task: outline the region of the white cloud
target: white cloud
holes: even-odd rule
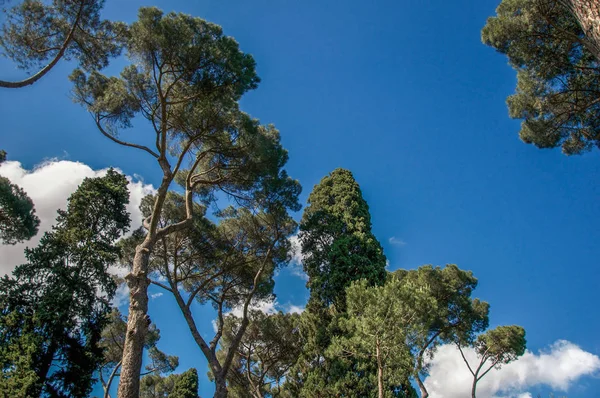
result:
[[[116,307],[123,310],[128,306],[129,302],[129,286],[125,283],[123,283],[118,286],[114,296],[111,303],[113,307]]]
[[[291,244],[292,258],[289,265],[289,269],[292,275],[296,276],[305,281],[308,281],[308,275],[304,271],[302,264],[303,257],[301,251],[301,247],[298,235],[295,235],[291,237],[290,236],[289,240]]]
[[[293,314],[295,313],[300,314],[304,312],[305,308],[303,307],[292,304],[287,304],[282,307],[284,307],[283,310],[284,312]]]
[[[163,293],[162,292],[158,292],[158,293],[151,294],[150,297],[153,300],[162,296],[163,296]]]
[[[566,391],[581,377],[597,374],[600,370],[600,357],[585,351],[573,343],[560,339],[546,350],[541,351],[537,354],[528,351],[520,358],[514,362],[503,366],[500,370],[491,370],[477,385],[477,397],[482,398],[491,398],[499,395],[504,396],[523,398],[532,397],[526,390],[537,385],[544,385],[549,386],[556,390]],[[425,380],[425,384],[432,398],[462,398],[470,395],[470,390],[472,383],[472,377],[455,346],[451,345],[446,345],[439,348],[432,360],[429,375]],[[465,349],[465,355],[472,366],[476,363],[476,353],[471,349]]]
[[[66,208],[67,199],[77,188],[85,177],[98,177],[106,174],[107,169],[94,170],[83,163],[63,160],[49,160],[38,165],[32,170],[24,169],[20,162],[12,161],[5,162],[0,165],[0,175],[9,178],[11,182],[23,188],[35,204],[36,212],[41,222],[38,234],[29,241],[12,246],[6,245],[0,246],[0,275],[11,272],[15,266],[25,261],[24,248],[36,246],[43,233],[51,229],[57,215],[56,210]],[[153,192],[154,188],[138,179],[129,178],[130,203],[127,207],[132,219],[131,230],[138,228],[141,224],[142,218],[139,208],[140,201],[146,195]]]
[[[257,300],[251,303],[250,309],[260,311],[268,315],[274,314],[280,311],[287,313],[301,313],[304,311],[304,307],[293,304],[289,302],[285,304],[281,304],[276,300]],[[232,314],[237,317],[242,317],[243,311],[243,307],[239,306],[228,312],[224,315]]]
[[[388,241],[391,245],[399,246],[403,246],[407,244],[405,241],[399,238],[397,238],[394,236],[393,236],[389,238]]]

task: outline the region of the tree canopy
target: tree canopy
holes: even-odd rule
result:
[[[565,1],[545,0],[503,0],[496,10],[497,15],[489,18],[482,32],[482,39],[484,43],[507,55],[510,63],[517,71],[517,92],[507,99],[511,118],[522,119],[520,134],[522,140],[542,148],[562,147],[562,151],[567,155],[580,154],[600,145],[600,51],[590,41],[578,20]]]
[[[8,178],[0,176],[0,244],[15,244],[29,239],[37,234],[40,221],[35,212],[35,208],[33,202],[22,188],[10,182]],[[6,160],[6,152],[0,149],[0,164]]]
[[[61,59],[76,60],[81,68],[88,70],[106,67],[109,59],[120,54],[122,41],[126,38],[125,24],[101,19],[100,14],[105,0],[53,0],[49,2],[37,0],[24,0],[7,10],[0,36],[0,46],[7,57],[16,63],[19,68],[29,71],[39,69],[32,76],[16,82],[0,80],[0,87],[9,88],[20,88],[33,84],[49,72]]]
[[[512,362],[525,353],[526,346],[525,331],[521,326],[511,325],[513,326],[499,326],[480,335],[477,338],[472,344],[478,357],[479,363],[474,366],[470,365],[463,352],[460,343],[457,344],[464,361],[473,377],[472,392],[472,398],[476,398],[476,388],[479,381],[494,368],[498,369],[503,365]]]
[[[208,199],[220,190],[241,200],[263,180],[271,180],[280,178],[281,167],[287,162],[287,152],[281,147],[277,130],[272,126],[264,126],[239,110],[237,102],[245,92],[256,87],[258,81],[253,58],[239,50],[238,44],[232,38],[224,36],[220,27],[189,15],[170,13],[166,15],[156,8],[141,8],[136,22],[131,25],[125,47],[132,63],[124,68],[119,77],[107,77],[95,70],[88,74],[78,69],[72,75],[75,99],[89,110],[100,132],[115,143],[143,151],[155,159],[162,172],[162,179],[150,213],[144,221],[145,239],[137,246],[131,273],[126,277],[130,290],[129,320],[119,389],[121,398],[137,398],[147,314],[148,263],[155,244],[162,238],[191,226],[194,218],[193,196],[199,193]],[[185,216],[168,225],[159,226],[167,193],[176,176],[185,188]],[[149,122],[146,139],[149,144],[128,142],[118,136],[119,130],[131,126],[131,119],[139,115]]]
[[[107,320],[106,316],[110,310],[110,301],[115,292],[116,284],[106,268],[117,261],[119,249],[114,243],[129,227],[130,219],[125,207],[129,199],[126,177],[110,169],[104,177],[85,179],[76,192],[70,196],[66,211],[59,210],[56,224],[50,232],[45,233],[37,247],[26,251],[27,263],[16,267],[11,277],[5,276],[0,281],[0,361],[2,372],[0,379],[1,395],[21,396],[85,397],[90,393],[94,379],[93,374],[102,362],[103,350],[100,344],[102,330]],[[20,357],[20,352],[26,352],[28,357]]]

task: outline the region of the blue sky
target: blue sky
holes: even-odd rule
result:
[[[518,324],[526,328],[529,349],[536,353],[562,338],[595,355],[600,355],[600,320],[596,308],[599,301],[600,217],[600,154],[596,151],[582,156],[566,157],[557,150],[540,150],[518,140],[519,121],[509,120],[504,99],[514,91],[516,73],[508,66],[506,58],[480,43],[480,30],[500,0],[458,1],[390,1],[242,0],[162,1],[106,0],[105,15],[110,19],[134,21],[138,7],[146,5],[192,14],[223,26],[224,32],[236,38],[244,51],[254,55],[262,82],[258,89],[243,97],[242,108],[265,123],[275,123],[291,156],[286,170],[304,185],[303,202],[319,179],[339,166],[352,170],[370,206],[374,232],[384,247],[392,269],[452,263],[474,272],[481,282],[475,294],[491,304],[491,325]],[[57,158],[85,163],[96,170],[114,165],[130,175],[141,175],[146,183],[158,184],[160,174],[151,159],[131,150],[114,145],[95,131],[91,118],[69,99],[70,85],[66,78],[72,66],[63,63],[33,87],[0,92],[3,125],[1,145],[13,159],[30,169],[44,159]],[[202,397],[208,397],[213,388],[205,375],[206,364],[179,315],[174,301],[165,295],[150,302],[151,314],[162,332],[161,349],[181,357],[180,372],[192,366],[199,368]],[[278,303],[303,306],[306,296],[304,281],[285,269],[277,279]],[[579,379],[569,391],[569,397],[593,397],[600,388],[600,381],[594,376]],[[6,80],[24,75],[8,62],[1,61],[0,74]],[[210,310],[197,310],[206,319],[204,330],[211,332]],[[534,386],[526,391],[548,393],[549,387]]]

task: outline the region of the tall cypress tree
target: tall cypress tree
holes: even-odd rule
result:
[[[337,169],[321,180],[311,193],[301,222],[299,236],[301,244],[304,268],[309,277],[307,285],[310,290],[309,303],[301,321],[301,326],[305,340],[302,354],[291,373],[286,389],[289,396],[314,397],[342,396],[349,394],[353,396],[364,396],[363,392],[374,391],[376,369],[370,369],[368,364],[328,357],[324,354],[333,337],[342,333],[337,324],[339,318],[344,316],[346,305],[346,288],[354,281],[365,279],[368,285],[382,285],[386,278],[386,260],[381,245],[372,232],[369,209],[358,184],[349,170]]]
[[[349,170],[337,169],[324,178],[314,188],[308,199],[308,206],[304,212],[300,227],[300,238],[302,249],[304,268],[309,277],[308,287],[311,293],[311,301],[316,302],[325,307],[333,305],[339,310],[343,310],[345,303],[345,289],[355,280],[366,279],[371,286],[385,283],[386,273],[385,268],[386,260],[381,245],[371,231],[371,220],[368,206],[358,184]]]

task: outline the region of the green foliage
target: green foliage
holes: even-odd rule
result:
[[[229,397],[242,398],[250,396],[256,398],[281,396],[281,387],[289,370],[299,356],[302,345],[302,340],[298,323],[300,318],[299,314],[285,314],[281,312],[274,314],[265,314],[259,311],[252,311],[249,317],[250,322],[237,348],[230,371],[227,376]],[[240,328],[242,320],[234,315],[230,315],[225,318],[222,341],[217,355],[222,361],[227,354]]]
[[[298,210],[299,184],[282,171],[276,178],[263,178],[238,207],[231,206],[215,212],[211,221],[205,214],[207,209],[201,203],[194,203],[192,225],[188,228],[162,237],[149,261],[149,273],[153,282],[173,295],[189,325],[196,322],[190,309],[194,302],[211,304],[217,311],[217,333],[210,342],[205,342],[193,325],[190,330],[200,347],[210,344],[215,350],[203,350],[213,372],[223,372],[219,375],[224,380],[233,359],[226,358],[236,352],[238,336],[244,336],[241,326],[234,331],[225,327],[224,312],[236,308],[244,308],[253,300],[267,299],[272,297],[275,270],[289,262],[290,245],[288,238],[296,229],[296,224],[288,213],[289,208]],[[166,196],[163,206],[162,217],[157,221],[160,229],[186,216],[186,205],[184,196],[170,191]],[[135,231],[131,238],[122,240],[123,255],[122,260],[126,265],[132,263],[136,246],[146,237],[146,231]],[[141,210],[145,217],[151,213],[155,197],[149,196],[142,199]],[[220,353],[215,355],[218,345]]]
[[[67,60],[76,59],[80,67],[88,70],[105,67],[109,59],[120,54],[122,41],[126,36],[125,24],[110,22],[99,17],[105,0],[75,0],[71,1],[55,0],[48,2],[37,0],[24,0],[7,10],[0,36],[0,44],[5,55],[16,63],[20,68],[28,70],[45,66],[33,76],[20,82],[0,82],[0,87],[16,88],[32,84],[44,75],[62,58]]]
[[[482,41],[507,55],[510,63],[517,71],[518,82],[515,94],[507,99],[511,118],[523,119],[519,136],[525,143],[532,143],[541,148],[552,148],[560,146],[566,155],[579,154],[600,145],[600,59],[596,58],[576,18],[558,1],[526,0],[503,0],[497,9],[497,16],[489,18],[482,32]]]
[[[4,177],[0,177],[0,243],[5,244],[15,244],[29,239],[37,234],[40,221],[36,215],[34,205],[23,189],[14,184],[11,184],[10,180]]]
[[[526,347],[525,330],[519,326],[514,325],[510,326],[499,326],[480,335],[477,338],[471,345],[475,350],[477,354],[479,362],[476,367],[469,364],[462,350],[460,341],[456,344],[465,363],[473,377],[471,398],[476,398],[476,393],[477,383],[487,374],[493,369],[500,369],[502,365],[507,364],[515,360],[524,354]]]
[[[371,221],[368,206],[351,172],[343,169],[336,169],[315,186],[309,197],[301,222],[299,235],[303,257],[303,266],[309,277],[310,298],[306,310],[302,315],[301,328],[304,339],[304,348],[286,384],[287,391],[293,396],[311,397],[316,396],[334,396],[338,394],[367,394],[373,391],[373,372],[377,370],[362,363],[360,358],[345,360],[324,355],[333,338],[344,333],[336,319],[344,315],[346,304],[346,289],[354,281],[364,279],[369,286],[382,285],[386,278],[386,260],[381,246],[371,231]]]
[[[521,326],[511,325],[513,326],[499,326],[496,328],[488,331],[478,337],[474,344],[477,353],[483,362],[490,361],[495,366],[512,362],[524,354],[526,348],[525,331]]]
[[[428,265],[422,266],[415,270],[400,270],[389,275],[392,279],[396,278],[411,286],[426,290],[430,300],[435,304],[417,309],[412,332],[406,344],[411,353],[411,375],[420,389],[423,396],[427,394],[425,387],[420,377],[426,375],[428,370],[425,360],[433,356],[437,347],[441,344],[446,344],[459,341],[465,344],[472,342],[476,334],[485,330],[488,325],[489,304],[470,297],[477,284],[477,280],[470,271],[460,270],[454,263],[442,268]]]
[[[5,244],[15,244],[29,239],[37,234],[40,221],[36,215],[34,205],[23,189],[14,184],[4,177],[0,177],[0,243]],[[0,150],[0,164],[6,160],[6,151]]]
[[[5,276],[0,281],[0,360],[3,376],[0,380],[0,393],[11,396],[25,390],[27,396],[84,397],[91,391],[94,372],[102,361],[102,349],[99,343],[116,285],[106,268],[117,260],[119,252],[115,242],[128,228],[130,220],[125,207],[129,199],[125,177],[110,169],[105,177],[84,180],[75,193],[69,198],[67,211],[59,211],[56,224],[51,231],[44,234],[37,248],[26,250],[27,263],[16,267],[12,277]]]
[[[416,320],[424,313],[435,310],[437,304],[431,294],[428,286],[415,283],[407,279],[392,277],[384,286],[369,286],[366,281],[355,282],[347,290],[347,315],[339,319],[340,327],[344,334],[334,337],[328,351],[329,356],[358,359],[362,362],[368,362],[382,373],[381,381],[385,397],[393,397],[396,387],[406,382],[411,374],[411,354],[409,342],[416,336],[423,333],[423,325]],[[377,391],[375,387],[368,396],[377,396]]]
[[[345,304],[345,289],[355,280],[366,279],[370,285],[384,284],[386,274],[385,269],[386,259],[380,244],[371,231],[371,220],[368,206],[362,195],[360,188],[350,171],[342,169],[336,169],[315,186],[308,199],[308,205],[305,209],[300,226],[299,236],[302,248],[303,264],[309,278],[308,286],[311,292],[311,299],[326,307],[333,304],[342,312]]]
[[[221,27],[188,15],[171,13],[166,14],[155,8],[140,8],[137,22],[131,25],[125,47],[131,63],[123,69],[119,77],[108,77],[96,71],[88,73],[77,69],[71,76],[74,86],[74,99],[90,111],[100,132],[116,143],[143,151],[155,158],[162,172],[162,179],[144,225],[147,232],[133,254],[133,269],[127,280],[132,292],[129,315],[131,320],[124,356],[123,373],[127,379],[120,394],[135,397],[138,393],[137,379],[145,330],[144,321],[147,310],[147,275],[155,265],[151,264],[152,251],[170,235],[194,227],[196,206],[194,199],[209,203],[215,201],[219,190],[247,207],[260,210],[258,216],[251,211],[237,210],[224,214],[221,230],[226,234],[227,225],[242,224],[263,229],[272,213],[279,213],[272,219],[285,221],[277,231],[276,246],[284,246],[280,238],[286,236],[293,223],[284,212],[297,205],[298,184],[288,178],[282,168],[287,161],[287,152],[282,148],[278,131],[271,125],[265,126],[239,110],[238,101],[244,93],[256,87],[259,81],[252,56],[242,52],[234,39],[224,36]],[[173,181],[181,183],[185,189],[183,218],[174,219],[168,214],[163,214],[167,193]],[[120,135],[121,131],[131,126],[131,121],[137,115],[148,121],[145,145],[124,141]],[[267,267],[258,276],[261,290],[269,280],[279,247],[249,257],[266,259]],[[217,305],[231,305],[241,289],[236,288],[217,299]],[[244,279],[244,294],[255,295],[257,284]],[[238,264],[246,255],[238,252],[231,263],[237,264],[237,272],[245,272]],[[226,237],[231,241],[240,241],[239,234]],[[192,300],[203,287],[198,286],[192,293]],[[274,202],[274,209],[261,202]],[[276,203],[286,196],[287,203]],[[259,190],[263,193],[262,197],[255,195]],[[190,278],[190,284],[200,279]],[[274,233],[269,226],[267,234]]]
[[[156,374],[143,377],[141,383],[140,398],[198,398],[198,389],[199,387],[197,371],[194,367],[181,374],[175,374],[164,377]]]

